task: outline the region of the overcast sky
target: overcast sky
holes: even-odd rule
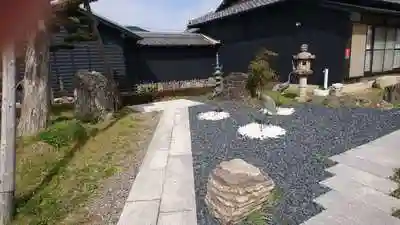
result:
[[[153,31],[183,31],[186,27],[188,20],[201,16],[215,9],[222,0],[100,0],[91,4],[95,13],[117,22],[122,25],[129,25],[138,26]]]

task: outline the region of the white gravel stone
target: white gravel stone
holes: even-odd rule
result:
[[[238,130],[238,131],[240,135],[248,137],[252,139],[261,139],[261,140],[269,138],[277,138],[281,136],[286,134],[286,130],[278,126],[272,125],[263,124],[255,123],[251,123],[244,126],[241,126]]]
[[[201,120],[210,120],[214,121],[226,119],[226,118],[230,117],[230,114],[227,112],[207,111],[209,112],[207,112],[199,113],[197,116],[198,119]]]
[[[293,114],[295,110],[293,109],[295,108],[285,108],[277,107],[277,115],[289,115]],[[261,109],[260,111],[265,114],[272,114],[266,109]]]

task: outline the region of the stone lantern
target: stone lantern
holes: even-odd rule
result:
[[[302,44],[300,50],[302,50],[298,54],[293,56],[294,61],[296,62],[295,67],[294,74],[296,74],[299,78],[299,95],[298,100],[302,102],[308,101],[307,100],[307,77],[313,74],[313,70],[311,68],[311,64],[314,59],[315,59],[315,55],[311,54],[308,50],[308,45],[306,44]]]

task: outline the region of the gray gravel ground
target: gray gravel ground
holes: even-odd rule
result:
[[[142,141],[137,143],[132,143],[132,148],[136,150],[134,154],[127,155],[119,164],[120,169],[118,172],[101,183],[97,195],[91,199],[86,209],[87,213],[87,221],[83,224],[88,225],[115,225],[118,221],[126,200],[127,199],[134,180],[138,172],[143,159],[146,153],[147,147],[151,140],[153,133],[145,131],[143,133]],[[155,114],[150,121],[149,119],[148,127],[155,129],[159,120],[161,114]]]
[[[190,108],[191,120],[192,143],[195,177],[197,208],[197,214],[199,225],[217,225],[216,221],[208,214],[204,201],[206,190],[207,179],[212,169],[223,160],[228,160],[234,158],[241,158],[267,172],[273,179],[279,188],[283,191],[283,195],[273,215],[273,224],[280,224],[297,225],[320,212],[323,208],[311,202],[314,198],[329,190],[321,187],[318,182],[332,175],[323,170],[329,166],[327,157],[341,153],[349,149],[366,143],[400,128],[400,110],[383,111],[378,109],[346,108],[340,108],[336,109],[313,105],[302,105],[297,107],[294,115],[277,117],[276,124],[287,130],[287,134],[280,139],[254,140],[241,137],[237,132],[238,127],[253,121],[249,115],[262,116],[255,109],[235,106],[230,102],[219,103],[225,110],[231,112],[231,118],[221,121],[198,121],[196,115],[200,112],[208,111],[216,107],[208,105],[201,105]]]

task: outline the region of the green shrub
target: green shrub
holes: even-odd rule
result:
[[[154,94],[158,92],[158,84],[156,83],[151,83],[147,84],[141,84],[136,86],[136,91],[138,95],[150,95]]]
[[[74,141],[80,141],[87,138],[87,133],[85,127],[77,121],[73,120],[74,121],[63,121],[56,123],[51,126],[46,130],[38,134],[38,139],[57,148],[61,148],[62,147],[71,145]]]
[[[267,200],[263,204],[261,209],[250,214],[246,219],[239,224],[242,225],[261,225],[270,224],[272,219],[272,215],[273,213],[276,209],[276,207],[282,199],[283,195],[283,191],[279,187],[275,187],[271,192],[270,195]],[[283,222],[278,224],[288,224],[284,221],[281,221]]]
[[[271,68],[270,63],[270,57],[279,55],[274,52],[264,49],[262,49],[250,63],[248,71],[249,75],[247,80],[246,87],[252,97],[256,97],[257,91],[261,91],[266,85],[272,81],[276,80],[276,71]]]
[[[59,115],[64,112],[73,111],[74,109],[74,104],[70,103],[64,103],[60,104],[54,104],[51,106],[51,110],[52,114],[57,115]]]

